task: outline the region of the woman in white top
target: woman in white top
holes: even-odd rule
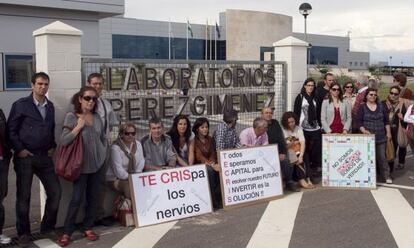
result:
[[[408,107],[407,111],[404,116],[404,122],[408,123],[413,125],[408,125],[407,130],[409,132],[414,132],[414,112],[414,104],[413,104]],[[414,151],[414,139],[412,139],[408,138],[409,144],[411,148],[411,151]]]
[[[307,189],[315,188],[310,179],[310,173],[309,164],[304,164],[305,148],[305,140],[302,128],[298,126],[299,121],[296,114],[292,112],[285,112],[283,115],[281,120],[283,133],[285,138],[288,150],[289,160],[292,165],[294,165],[294,172],[296,176],[299,181],[300,186]]]
[[[118,138],[111,147],[111,159],[110,168],[107,173],[107,183],[109,187],[130,199],[131,196],[128,178],[130,174],[143,172],[145,161],[141,144],[135,139],[136,131],[136,126],[132,123],[127,123],[120,126]]]

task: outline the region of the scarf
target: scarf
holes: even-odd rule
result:
[[[303,96],[307,101],[309,105],[308,110],[308,123],[312,125],[316,123],[317,122],[316,109],[314,102],[314,98],[312,94],[312,96],[307,94],[308,93],[302,93]]]
[[[134,173],[134,169],[136,162],[135,155],[137,148],[137,144],[135,140],[134,140],[131,151],[130,153],[127,152],[125,144],[122,142],[121,138],[119,138],[114,141],[114,142],[115,145],[119,146],[122,151],[124,152],[125,156],[129,159],[128,166],[128,173],[130,174]]]

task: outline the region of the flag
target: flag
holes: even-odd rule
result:
[[[217,36],[220,40],[220,34],[219,27],[216,21],[215,25]]]
[[[188,20],[187,19],[188,33],[189,31],[192,39],[193,37],[193,32],[190,24]]]

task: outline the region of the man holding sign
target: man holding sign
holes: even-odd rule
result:
[[[297,192],[301,191],[297,187],[295,183],[292,179],[293,173],[293,167],[289,165],[288,159],[286,155],[287,151],[285,140],[282,129],[278,121],[272,118],[273,116],[273,111],[270,107],[266,107],[262,109],[261,114],[262,118],[268,122],[267,134],[269,140],[269,144],[278,144],[279,157],[281,169],[283,176],[283,178],[286,183],[286,189],[293,192]]]
[[[145,159],[145,171],[154,171],[163,169],[167,168],[171,168],[175,167],[176,161],[176,155],[173,148],[172,142],[170,137],[164,134],[164,129],[162,121],[158,118],[152,118],[149,122],[150,134],[143,137],[141,141],[143,148]]]

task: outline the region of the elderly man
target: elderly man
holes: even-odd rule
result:
[[[143,149],[145,160],[145,164],[144,171],[152,171],[175,167],[176,163],[176,156],[170,136],[164,134],[164,127],[162,121],[158,118],[154,117],[149,122],[150,134],[143,137],[141,142]]]
[[[288,191],[296,192],[300,191],[296,186],[296,185],[292,179],[293,173],[293,167],[290,166],[288,159],[286,155],[287,153],[287,149],[285,140],[282,129],[278,121],[272,118],[273,116],[273,111],[270,107],[266,107],[262,109],[261,114],[262,119],[268,122],[267,133],[269,144],[278,144],[279,157],[283,178],[286,183],[286,187]]]
[[[260,118],[256,118],[253,122],[253,127],[250,127],[243,130],[240,134],[240,143],[245,146],[256,146],[265,145],[269,144],[268,139],[267,131],[268,127],[268,125],[267,121],[259,117]]]
[[[238,118],[238,112],[232,109],[230,110],[226,110],[223,114],[223,122],[218,125],[216,130],[215,131],[213,136],[215,141],[217,151],[227,149],[237,148],[241,147],[241,144],[238,136],[237,135],[235,128]]]

